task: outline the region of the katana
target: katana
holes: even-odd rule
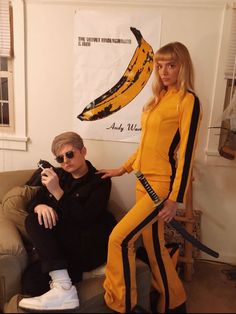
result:
[[[180,223],[173,218],[168,224],[172,226],[175,229],[188,241],[200,250],[204,252],[213,257],[217,258],[219,257],[219,253],[211,249],[202,243],[192,235],[188,232],[186,230]],[[164,201],[166,200],[161,200],[160,198],[153,189],[147,180],[144,176],[140,171],[138,171],[134,173],[138,179],[141,183],[154,203],[158,212],[159,213],[164,206]]]

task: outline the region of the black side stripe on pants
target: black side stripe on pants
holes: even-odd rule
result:
[[[128,234],[121,244],[122,250],[122,258],[124,274],[125,290],[125,302],[126,312],[130,312],[132,310],[131,307],[131,284],[130,271],[130,267],[128,257],[128,244],[131,239],[151,221],[157,216],[158,210],[159,209],[156,209],[148,216]]]
[[[159,265],[161,277],[162,277],[162,281],[164,286],[165,296],[165,314],[169,308],[169,292],[168,285],[167,276],[165,268],[162,257],[161,258],[160,244],[158,240],[157,234],[158,230],[158,221],[156,221],[152,226],[152,236],[154,249],[157,262],[158,266]]]

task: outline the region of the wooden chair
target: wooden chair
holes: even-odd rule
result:
[[[194,226],[196,220],[194,216],[193,209],[193,198],[192,183],[195,179],[192,177],[187,194],[186,204],[184,214],[184,216],[177,216],[174,218],[178,221],[183,223],[187,231],[191,234],[193,234]],[[191,281],[192,277],[193,269],[193,261],[194,263],[193,254],[193,246],[190,242],[185,240],[184,243],[184,256],[179,256],[179,262],[185,263],[184,264],[184,279],[187,281]]]

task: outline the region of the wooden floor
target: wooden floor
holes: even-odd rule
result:
[[[198,261],[200,260],[194,262],[194,266],[192,280],[191,282],[186,282],[183,280],[187,295],[187,313],[236,313],[236,280],[230,280],[227,275],[229,271],[234,271],[234,269],[236,274],[236,268],[226,264],[216,263],[208,261]]]
[[[193,274],[191,282],[184,282],[185,287],[187,295],[187,313],[236,313],[236,279],[231,279],[228,277],[229,273],[236,272],[236,267],[221,263],[217,263],[201,260],[203,261],[194,261],[194,267]]]

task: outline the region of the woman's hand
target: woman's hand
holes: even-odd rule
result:
[[[41,173],[41,181],[43,185],[47,187],[48,191],[58,200],[60,199],[64,192],[61,188],[59,184],[59,179],[56,173],[53,169],[54,168],[45,168]]]
[[[46,229],[47,228],[52,229],[56,224],[58,220],[58,216],[55,210],[49,206],[48,206],[44,204],[39,204],[34,208],[34,212],[37,213],[38,217],[38,221],[40,225],[44,225]]]
[[[169,199],[168,199],[164,202],[164,206],[163,209],[159,212],[158,217],[162,219],[166,222],[168,223],[169,222],[175,217],[177,209],[178,209],[178,202],[173,201]]]
[[[101,173],[104,175],[100,178],[104,179],[108,177],[122,176],[126,171],[123,167],[119,167],[121,168],[111,169],[101,169],[96,173]]]

